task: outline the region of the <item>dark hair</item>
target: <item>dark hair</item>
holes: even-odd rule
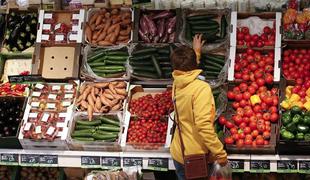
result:
[[[196,60],[196,55],[194,50],[193,49],[186,46],[182,46],[173,50],[172,54],[171,54],[170,58],[172,65],[173,70],[188,71],[190,71],[198,68],[198,66]]]

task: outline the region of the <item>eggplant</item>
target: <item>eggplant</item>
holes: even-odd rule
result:
[[[171,11],[167,10],[163,11],[160,13],[152,17],[153,20],[158,19],[160,19],[169,18],[173,16],[173,13]]]
[[[157,34],[157,29],[155,24],[153,20],[148,17],[147,15],[143,15],[144,17],[149,31],[152,36],[156,36]]]
[[[167,25],[167,31],[170,35],[174,30],[175,32],[176,20],[176,16],[174,16],[174,17],[169,19]]]
[[[165,31],[165,19],[161,19],[163,20],[158,21],[158,34],[160,38],[162,38]]]
[[[143,33],[141,29],[139,29],[138,32],[140,37],[143,41],[147,43],[151,43],[151,41],[147,35]]]
[[[167,42],[172,43],[175,41],[175,32],[173,32],[173,33],[169,35],[169,41]]]
[[[148,27],[146,23],[146,21],[143,15],[140,20],[140,25],[139,30],[141,30],[142,34],[147,35],[148,33]]]

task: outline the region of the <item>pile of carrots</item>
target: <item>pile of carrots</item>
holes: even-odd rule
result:
[[[85,33],[86,39],[89,43],[93,45],[106,46],[128,43],[130,39],[131,35],[132,25],[132,20],[131,16],[132,16],[130,9],[120,9],[116,8],[110,9],[106,9],[102,8],[91,15],[87,23],[86,22]]]

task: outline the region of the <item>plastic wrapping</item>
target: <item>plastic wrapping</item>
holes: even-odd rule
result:
[[[215,119],[218,119],[221,115],[223,113],[226,111],[228,101],[227,96],[227,88],[224,87],[226,86],[223,86],[218,88],[220,92],[216,99],[215,100],[217,106],[216,107],[216,115]]]
[[[21,8],[28,8],[29,6],[29,0],[16,0],[17,5]]]
[[[210,171],[210,180],[232,180],[232,172],[230,164],[228,163],[224,166],[222,166],[216,162],[215,162],[212,167]]]
[[[101,48],[97,47],[98,48],[92,48],[89,45],[84,48],[84,54],[82,63],[81,68],[81,78],[86,80],[105,81],[110,80],[108,81],[123,80],[129,80],[130,78],[130,74],[128,60],[127,61],[125,65],[126,72],[121,74],[116,74],[116,76],[113,76],[101,77],[95,74],[87,62],[87,58],[90,53]],[[121,50],[123,50],[129,52],[129,47],[123,45],[121,46],[117,46],[106,49],[106,51]]]
[[[287,4],[288,0],[263,0],[265,1],[259,0],[250,0],[250,5],[254,8],[256,12],[271,12],[282,11],[282,8]]]
[[[220,25],[221,23],[221,16],[224,15],[225,15],[227,24],[229,25],[230,23],[230,10],[228,9],[196,9],[198,10],[192,9],[183,9],[182,12],[182,19],[180,24],[182,25],[181,29],[178,39],[179,37],[179,42],[189,45],[191,48],[192,46],[192,40],[190,40],[186,39],[186,17],[189,15],[216,15],[219,16],[213,20],[216,20]],[[209,51],[213,49],[218,48],[223,45],[228,44],[230,44],[228,42],[230,34],[229,31],[229,26],[227,26],[226,29],[226,35],[223,39],[217,40],[211,43],[208,43],[208,42],[203,46],[202,51],[202,52]]]
[[[111,170],[107,171],[93,171],[88,174],[85,178],[85,180],[92,180],[96,179],[101,180],[116,180],[114,179],[122,180],[120,179],[129,180],[138,180],[142,178],[142,167],[138,166],[133,166],[129,167],[124,167],[122,170],[122,171]]]
[[[273,27],[274,21],[273,19],[269,20],[265,20],[260,18],[256,16],[255,16],[244,19],[239,19],[237,22],[237,27],[249,27],[250,34],[256,34],[260,35],[262,33],[265,26],[269,26],[271,28]]]

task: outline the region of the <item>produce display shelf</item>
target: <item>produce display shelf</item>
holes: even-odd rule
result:
[[[119,167],[123,167],[125,157],[126,158],[133,158],[142,160],[142,165],[143,169],[150,169],[149,165],[149,159],[164,159],[168,160],[166,170],[174,170],[175,168],[170,153],[166,152],[157,153],[157,152],[152,153],[148,152],[109,152],[87,151],[60,151],[38,150],[9,149],[8,149],[0,149],[1,158],[0,165],[9,165],[32,166],[57,167],[76,167],[89,168],[93,168],[96,166],[88,165],[81,165],[81,157],[96,157],[105,158],[114,157],[119,158],[121,163]],[[238,172],[253,172],[257,173],[268,172],[278,172],[278,167],[279,162],[288,162],[295,164],[296,172],[305,173],[305,171],[310,171],[310,168],[305,169],[301,168],[305,163],[309,163],[310,157],[305,155],[306,156],[296,155],[261,155],[239,154],[232,154],[227,156],[230,162],[231,162],[233,171]],[[34,164],[21,162],[21,157],[26,155],[33,156],[38,155],[36,156],[52,155],[56,156],[58,159],[57,163],[48,165],[44,164]],[[7,155],[10,154],[16,154],[18,158],[18,163],[15,164],[11,163],[3,162],[3,156]],[[262,171],[262,168],[256,167],[256,169],[251,168],[251,164],[262,164],[262,162],[268,163],[269,165],[265,171]],[[287,172],[293,172],[293,169],[287,169]],[[95,167],[98,168],[103,168],[101,164]],[[280,170],[283,172],[283,169]],[[162,170],[166,168],[162,168]]]

